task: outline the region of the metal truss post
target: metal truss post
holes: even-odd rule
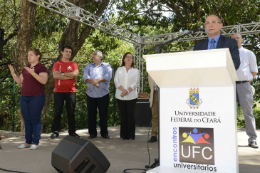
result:
[[[140,73],[140,87],[138,87],[138,93],[143,93],[144,89],[143,86],[144,88],[144,61],[142,56],[144,51],[144,46],[140,44],[141,45],[134,45],[134,57],[135,67],[139,69]]]

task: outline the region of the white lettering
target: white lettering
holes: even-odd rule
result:
[[[195,148],[201,148],[198,146],[194,146],[192,147],[193,149],[193,158],[195,158],[195,153],[199,153],[201,152],[195,151]]]
[[[210,157],[206,158],[208,157],[205,157],[204,152],[205,149],[209,149],[211,151],[213,150],[209,147],[204,147],[202,150],[202,155],[204,159],[209,160],[213,157],[212,156],[211,154]]]
[[[182,150],[181,153],[182,151],[182,156],[186,158],[189,158],[190,156],[190,147],[189,145],[188,149],[189,147],[188,156],[185,156],[183,152],[183,144],[182,146]]]

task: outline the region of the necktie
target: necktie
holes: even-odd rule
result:
[[[213,38],[210,43],[211,43],[210,48],[211,49],[215,49],[215,44],[214,46],[215,40]]]

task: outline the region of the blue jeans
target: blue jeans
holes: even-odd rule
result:
[[[20,101],[21,111],[25,124],[25,135],[26,143],[29,144],[33,144],[38,145],[41,138],[41,112],[43,108],[45,100],[45,95],[41,95],[39,96],[21,96]]]

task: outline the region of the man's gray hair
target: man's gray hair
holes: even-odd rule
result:
[[[101,51],[97,50],[95,50],[94,55],[96,52],[97,56],[101,57],[101,60],[105,59],[104,58],[103,53]]]

